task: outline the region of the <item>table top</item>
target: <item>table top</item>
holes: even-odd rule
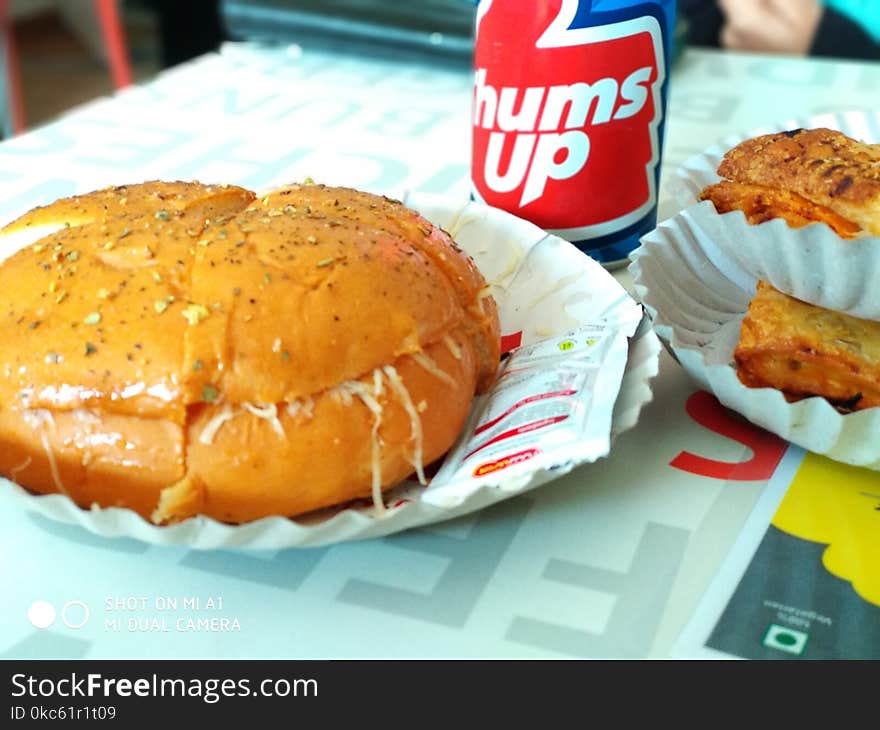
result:
[[[730,416],[664,353],[650,402],[636,427],[617,440],[610,455],[533,491],[463,518],[376,540],[276,552],[204,552],[148,546],[127,538],[107,539],[30,514],[0,512],[0,563],[5,599],[0,618],[0,657],[437,658],[667,658],[783,458],[787,445],[758,429],[732,431]],[[104,185],[161,177],[222,181],[260,188],[307,177],[395,194],[402,190],[467,195],[471,75],[451,70],[235,44],[160,75],[155,81],[85,105],[53,123],[0,144],[0,222],[51,199]],[[672,68],[659,217],[676,212],[665,183],[679,163],[726,135],[823,112],[867,109],[880,90],[880,64],[761,56],[688,49]],[[39,599],[57,606],[60,619],[46,630],[29,623],[28,609]],[[803,456],[792,446],[787,459]]]

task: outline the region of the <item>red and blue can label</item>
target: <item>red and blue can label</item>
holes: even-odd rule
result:
[[[481,0],[477,9],[474,71],[472,170],[473,193],[477,199],[528,220],[565,239],[607,266],[622,263],[638,244],[640,236],[655,227],[668,74],[669,45],[675,12],[675,0],[628,2],[624,0]]]

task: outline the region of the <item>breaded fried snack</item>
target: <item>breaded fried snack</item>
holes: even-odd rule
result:
[[[842,290],[837,263],[846,260],[842,271],[856,270],[863,279],[872,267],[871,259],[845,257],[839,246],[856,247],[848,240],[880,235],[880,146],[861,143],[838,131],[820,128],[791,130],[747,139],[725,153],[716,171],[724,180],[703,189],[700,199],[711,201],[719,214],[742,210],[749,225],[782,218],[791,228],[801,228],[811,223],[826,223],[833,233],[807,249],[800,248],[803,239],[776,234],[750,236],[735,220],[730,222],[739,233],[726,242],[732,247],[739,241],[743,265],[760,279],[744,319],[734,357],[740,380],[748,386],[778,388],[791,400],[822,395],[841,410],[856,410],[880,405],[880,322],[837,311],[837,306],[872,311],[872,298],[864,294],[852,298],[850,289]],[[859,280],[858,292],[875,289],[869,279]],[[864,250],[846,248],[847,253]]]
[[[821,395],[842,410],[858,410],[880,405],[880,322],[858,318],[805,303],[780,292],[764,282],[758,282],[756,294],[750,302],[734,354],[738,375],[743,383],[751,387],[771,387],[781,390],[791,399]]]
[[[741,142],[725,154],[717,170],[723,181],[706,187],[701,194],[701,200],[711,200],[719,213],[742,209],[751,223],[759,223],[772,218],[783,218],[796,228],[811,222],[826,222],[837,234],[848,238],[863,234],[880,235],[880,146],[859,142],[837,131],[820,128],[793,130],[760,136]]]

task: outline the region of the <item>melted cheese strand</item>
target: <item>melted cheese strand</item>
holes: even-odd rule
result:
[[[9,471],[14,480],[18,473],[22,472],[30,466],[32,462],[32,457],[28,456],[25,461],[21,464],[13,468]]]
[[[331,399],[337,402],[341,402],[343,406],[349,407],[352,403],[352,384],[357,381],[348,381],[341,383],[328,391],[328,394]]]
[[[235,415],[230,405],[226,403],[221,412],[211,419],[199,435],[199,442],[206,445],[211,445],[218,432],[224,423],[232,419]]]
[[[460,205],[456,211],[452,219],[447,226],[446,230],[452,238],[455,238],[462,226],[459,223],[463,216],[465,210],[469,203],[469,202]]]
[[[60,475],[54,453],[49,442],[46,430],[46,424],[50,425],[54,433],[55,427],[55,423],[50,411],[46,410],[39,410],[35,411],[24,411],[23,416],[26,423],[34,430],[39,430],[41,443],[46,454],[49,465],[52,478],[56,488],[60,493],[66,496],[70,496],[63,484]]]
[[[371,432],[371,469],[372,481],[371,485],[374,507],[380,515],[386,511],[382,494],[382,475],[381,452],[381,442],[379,436],[379,430],[382,420],[382,411],[381,406],[377,401],[373,400],[376,410],[370,404],[368,399],[372,400],[369,394],[361,394],[364,403],[374,412],[374,420]]]
[[[447,334],[443,336],[443,341],[446,346],[455,359],[461,360],[462,356],[462,352],[459,346],[451,336]]]
[[[383,384],[382,373],[380,369],[376,368],[373,373],[374,379],[374,396],[377,398],[381,396],[383,392]]]
[[[437,366],[433,359],[424,352],[421,352],[410,355],[414,360],[429,373],[453,387],[456,385],[455,380],[446,372]]]
[[[382,421],[383,409],[377,398],[382,391],[382,371],[376,368],[373,375],[373,393],[367,384],[357,380],[345,381],[327,391],[328,397],[346,407],[352,405],[354,396],[359,398],[373,414],[373,424],[371,430],[371,490],[375,511],[380,514],[386,510],[382,496],[381,441],[379,437],[379,431]],[[288,416],[294,417],[301,412],[311,418],[314,404],[312,397],[307,397],[306,402],[296,401],[287,405]]]
[[[287,405],[287,413],[291,418],[295,418],[300,412],[305,417],[310,419],[313,415],[314,402],[310,395],[303,400],[295,400]]]
[[[571,283],[578,279],[583,275],[580,273],[575,273],[561,279],[552,287],[535,298],[529,303],[528,308],[532,309],[539,303],[551,295],[563,289]]]
[[[389,364],[382,368],[392,389],[400,398],[403,406],[411,420],[411,437],[414,441],[413,456],[413,465],[421,485],[427,485],[422,462],[422,430],[420,418],[409,393],[395,368]]]
[[[461,208],[456,215],[455,219],[452,221],[447,229],[447,232],[453,239],[456,238],[463,228],[470,223],[477,221],[481,217],[475,214],[468,216],[463,215],[465,208]]]
[[[276,404],[272,404],[260,406],[245,402],[242,407],[257,418],[270,421],[273,428],[280,437],[286,438],[286,434],[278,418]]]
[[[344,402],[347,395],[350,404],[352,395],[357,396],[364,403],[374,416],[371,432],[371,451],[372,497],[376,513],[383,514],[386,510],[382,494],[381,451],[381,441],[379,437],[379,429],[381,425],[383,409],[377,399],[371,394],[368,386],[360,381],[346,381],[332,390],[339,390]],[[373,372],[378,372],[381,379],[381,372],[377,370]]]
[[[51,474],[56,488],[64,495],[70,497],[62,482],[55,457],[50,445],[45,429],[40,432],[41,442],[48,459]]]
[[[510,246],[512,255],[505,268],[501,273],[497,275],[493,281],[489,283],[489,286],[501,289],[505,289],[502,283],[509,277],[517,272],[525,258],[520,248],[515,244],[511,243]]]

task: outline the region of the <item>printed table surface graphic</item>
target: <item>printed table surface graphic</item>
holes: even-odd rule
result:
[[[749,566],[707,643],[708,647],[746,658],[880,659],[880,473],[840,464],[812,454],[806,454]]]

